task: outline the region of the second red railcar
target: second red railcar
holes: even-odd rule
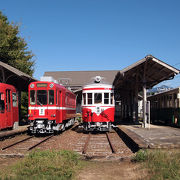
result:
[[[29,114],[30,126],[29,128],[30,132],[34,134],[39,133],[52,133],[64,130],[66,126],[67,127],[73,124],[74,124],[75,117],[76,111],[76,98],[75,94],[74,94],[63,86],[55,83],[54,82],[38,81],[39,82],[34,82],[29,85]]]

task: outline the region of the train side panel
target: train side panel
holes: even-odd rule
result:
[[[11,128],[16,126],[13,125],[17,125],[19,120],[18,100],[17,92],[14,86],[2,83],[0,83],[0,129]]]

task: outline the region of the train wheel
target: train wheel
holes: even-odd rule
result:
[[[65,131],[65,126],[66,125],[62,124],[61,129],[61,131]]]

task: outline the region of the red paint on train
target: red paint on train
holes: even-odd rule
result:
[[[15,124],[18,124],[19,118],[18,101],[18,97],[17,92],[14,86],[2,83],[0,83],[0,130],[3,129],[8,128],[15,127]]]
[[[82,90],[82,116],[84,129],[87,131],[109,131],[111,128],[112,124],[114,121],[115,106],[114,103],[114,91],[112,85],[108,84],[101,83],[101,77],[97,76],[95,79],[94,83],[90,84],[84,86]]]
[[[52,82],[38,81],[39,82],[34,82],[29,85],[29,119],[31,123],[30,127],[30,131],[33,133],[52,133],[55,131],[59,131],[64,129],[67,125],[68,121],[73,119],[75,118],[76,110],[76,98],[75,94],[74,94],[63,86],[60,85]]]

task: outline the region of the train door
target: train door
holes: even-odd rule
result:
[[[6,122],[7,120],[5,106],[5,96],[4,92],[0,92],[0,129],[6,128]]]
[[[57,89],[56,90],[55,92],[56,96],[55,94],[56,102],[56,121],[59,122],[60,120],[60,113],[59,106],[60,106],[59,102],[58,98],[59,100],[59,94],[57,93],[59,93]]]
[[[59,113],[60,111],[59,115],[60,119],[59,117],[61,124],[63,120],[63,108],[62,95],[62,91],[59,91],[59,103],[60,109]]]
[[[11,90],[7,89],[6,92],[6,117],[7,121],[6,122],[6,126],[8,127],[12,126],[13,122],[12,109],[12,105],[11,92],[12,94]]]

